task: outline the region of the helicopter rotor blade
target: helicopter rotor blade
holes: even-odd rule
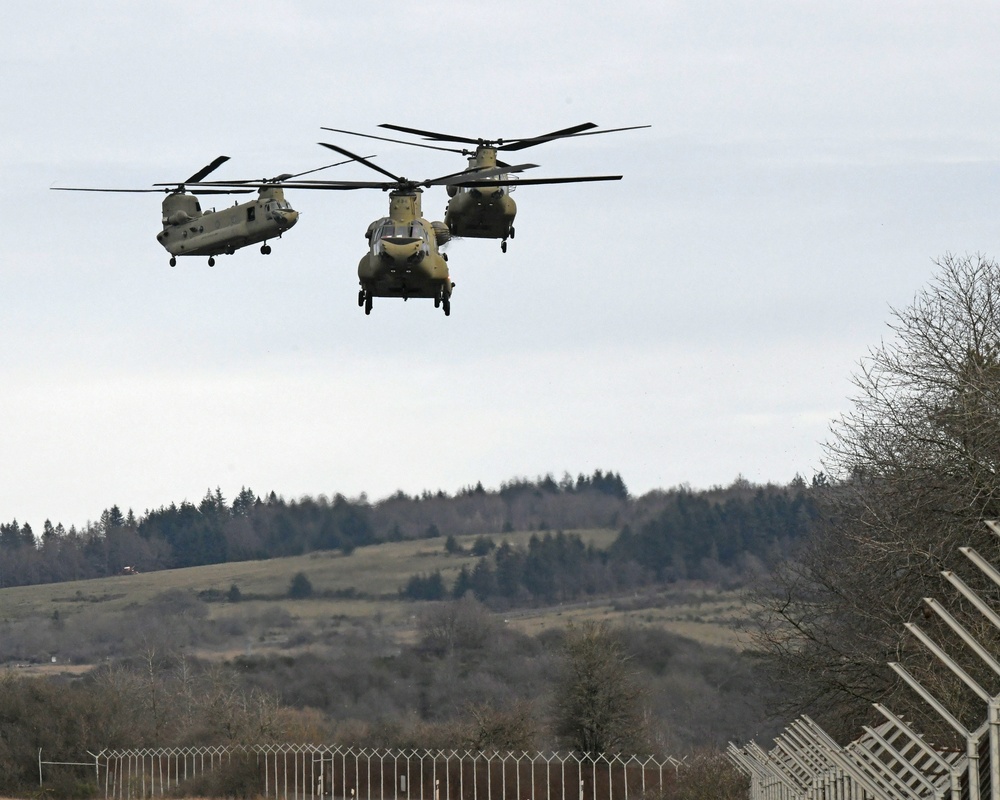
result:
[[[181,185],[188,183],[196,183],[200,181],[231,158],[227,156],[219,156],[209,164],[205,166],[186,180]]]
[[[422,182],[425,186],[438,185],[451,185],[469,180],[477,180],[482,185],[488,185],[491,181],[497,185],[505,185],[502,181],[498,184],[495,178],[511,173],[519,173],[528,169],[536,168],[540,165],[532,164],[522,164],[518,165],[507,165],[490,168],[468,169]]]
[[[580,136],[586,136],[639,129],[648,128],[653,126],[649,124],[644,125],[639,125],[615,128],[613,129],[606,129],[586,131],[571,135],[573,138]]]
[[[164,183],[154,183],[153,187],[163,187],[152,191],[157,191],[169,193],[214,194],[243,194],[253,192],[250,182],[244,181],[218,181],[216,182],[200,182],[180,184]]]
[[[365,188],[392,189],[398,186],[399,182],[383,181],[306,181],[281,183],[282,188],[294,190],[307,189],[336,190],[348,190]],[[231,185],[240,187],[229,191],[243,192],[274,187],[274,183],[263,181],[247,181]],[[199,186],[220,187],[229,185],[222,182],[199,184]]]
[[[321,127],[322,130],[337,132],[362,137],[384,141],[437,150],[462,154],[466,153],[464,149],[443,147],[404,140],[395,139],[339,129],[325,127]]]
[[[169,194],[174,193],[174,184],[170,184],[165,188],[152,188],[134,189],[112,188],[68,187],[50,187],[51,190],[66,191],[91,192],[124,193],[146,193]],[[236,188],[230,189],[218,189],[188,190],[192,194],[241,194],[253,192],[253,189]]]
[[[213,185],[222,186],[230,186],[251,185],[262,188],[263,184],[274,185],[278,184],[283,185],[289,181],[296,178],[333,167],[351,163],[355,159],[348,159],[341,161],[293,174],[289,173],[284,173],[270,178],[256,179],[249,179],[225,181],[199,181],[196,185],[209,186]],[[365,158],[373,158],[376,156],[372,155]]]
[[[398,176],[369,161],[365,158],[338,146],[329,143],[319,142],[318,144],[348,157],[363,164],[376,171],[391,178],[398,183],[406,183],[405,179]]]
[[[73,187],[50,187],[51,190],[64,191],[93,192],[130,193],[158,193],[162,194],[169,191],[161,188],[130,189],[114,188],[95,188]]]
[[[466,187],[488,187],[500,185],[513,185],[517,186],[530,185],[560,184],[582,182],[609,181],[621,180],[623,176],[619,175],[609,176],[586,176],[555,178],[530,178],[516,179],[518,178],[485,180],[474,179],[456,182],[455,185]]]
[[[356,159],[348,159],[298,173],[289,175],[283,175],[273,179],[276,182],[286,182],[293,179],[320,171],[350,163]],[[375,155],[364,156],[367,160],[376,157]]]
[[[211,188],[199,189],[194,189],[186,190],[190,193],[196,195],[231,194],[247,194],[251,193],[255,190],[251,188],[229,188],[209,189]]]
[[[395,180],[391,182],[385,181],[303,181],[283,184],[284,188],[293,189],[312,189],[343,190],[363,188],[377,188],[382,190],[422,186],[427,187],[439,185],[460,184],[470,180],[477,180],[482,185],[491,185],[491,179],[512,173],[519,173],[528,169],[537,168],[537,164],[522,164],[491,168],[467,169],[436,178],[419,181],[411,181],[393,176]],[[505,185],[515,181],[500,181],[492,180],[492,185]],[[261,186],[266,185],[259,183],[239,183],[245,186]],[[208,185],[227,185],[210,181]]]
[[[470,138],[432,132],[390,124],[379,124],[380,127],[421,136],[427,139],[441,141],[447,141],[479,145],[481,140]]]
[[[381,127],[421,136],[430,140],[458,142],[482,146],[494,147],[498,150],[518,150],[560,138],[570,137],[597,127],[595,123],[588,122],[533,137],[510,137],[491,140],[457,136],[390,124],[380,124]]]
[[[388,190],[396,188],[398,184],[393,182],[381,181],[347,181],[341,182],[331,181],[327,182],[323,181],[319,181],[311,182],[310,181],[294,184],[290,184],[288,188],[297,190],[301,189],[320,190],[342,190],[344,191],[369,188],[384,190]]]
[[[510,145],[505,145],[498,147],[498,149],[512,151],[522,149],[546,142],[561,138],[572,138],[638,129],[651,127],[651,125],[638,125],[634,126],[622,127],[611,129],[593,130],[585,129],[574,132],[559,132],[552,134],[548,134],[528,140],[522,140]]]
[[[511,151],[523,149],[560,138],[571,137],[580,133],[598,127],[593,123],[584,123],[538,136],[517,139],[509,144],[502,144],[497,148],[504,150]]]

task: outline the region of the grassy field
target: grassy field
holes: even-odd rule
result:
[[[369,601],[383,602],[394,598],[412,574],[440,571],[447,584],[453,581],[463,565],[472,567],[477,559],[468,552],[477,536],[457,537],[466,553],[454,556],[446,552],[443,538],[410,540],[360,548],[347,557],[337,551],[323,551],[295,557],[229,563],[63,583],[0,589],[0,619],[7,620],[50,614],[57,607],[63,615],[98,602],[109,611],[144,602],[171,589],[199,592],[213,590],[226,593],[234,583],[244,595],[280,596],[286,593],[293,576],[299,572],[305,572],[317,594],[328,592],[348,593],[352,590]],[[613,529],[565,531],[600,549],[608,547],[618,533]],[[532,532],[515,532],[491,537],[498,543],[506,541],[513,545],[526,545]],[[309,600],[309,605],[321,605],[321,601]]]
[[[446,583],[451,584],[463,565],[470,567],[477,561],[468,551],[476,537],[459,538],[464,554],[447,554],[443,538],[413,540],[360,548],[348,557],[338,552],[319,552],[297,557],[259,561],[231,563],[65,583],[0,589],[0,622],[23,624],[30,620],[49,621],[57,611],[62,624],[71,624],[74,615],[109,615],[144,606],[171,590],[197,594],[208,591],[224,595],[236,584],[245,600],[239,603],[215,602],[205,604],[210,619],[221,625],[252,619],[266,635],[254,632],[254,650],[286,647],[297,633],[329,627],[377,625],[402,641],[413,635],[415,617],[425,604],[399,600],[398,591],[412,575],[440,570]],[[745,646],[734,626],[746,614],[738,594],[687,586],[639,593],[633,596],[590,601],[548,608],[510,611],[502,616],[508,624],[531,634],[584,619],[600,619],[633,626],[661,628],[704,643],[736,648]],[[294,601],[286,596],[292,577],[302,571],[313,585],[314,597]],[[606,548],[618,534],[613,530],[569,530],[597,548]],[[244,634],[202,653],[229,656],[248,647],[248,636]],[[505,540],[514,545],[525,545],[532,533],[518,532],[493,537],[497,543]]]
[[[587,620],[606,621],[618,625],[627,625],[637,628],[655,628],[668,631],[705,644],[742,650],[750,646],[747,638],[740,629],[747,612],[740,592],[683,586],[636,596],[629,599],[599,600],[542,609],[516,610],[503,614],[508,623],[529,634],[536,634],[549,627],[563,627],[569,623]]]

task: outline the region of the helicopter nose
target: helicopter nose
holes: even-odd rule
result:
[[[279,227],[287,229],[295,225],[300,213],[290,208],[272,212],[272,218]]]
[[[396,238],[390,239],[386,238],[381,240],[382,249],[384,254],[395,261],[400,262],[411,260],[419,255],[422,243],[420,239],[412,238]]]

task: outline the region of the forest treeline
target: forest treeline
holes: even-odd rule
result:
[[[610,548],[605,551],[584,543],[580,536],[563,532],[534,534],[525,547],[515,547],[503,541],[498,547],[491,537],[481,536],[472,544],[472,553],[480,557],[472,568],[463,566],[453,584],[448,587],[439,571],[411,576],[401,595],[414,600],[458,599],[471,592],[479,601],[495,606],[550,604],[652,584],[688,579],[706,580],[723,584],[736,582],[753,567],[772,565],[784,558],[809,533],[819,516],[814,497],[801,480],[788,487],[736,487],[721,493],[678,491],[670,493],[659,512],[643,522],[624,526]],[[445,548],[454,551],[458,545],[449,537]]]
[[[104,511],[97,522],[68,529],[47,519],[39,535],[26,523],[0,523],[0,587],[93,578],[119,574],[127,568],[142,572],[218,563],[292,556],[318,550],[339,550],[349,555],[357,547],[404,539],[499,534],[498,547],[482,556],[474,569],[463,571],[457,586],[434,588],[435,576],[416,576],[410,596],[460,596],[468,590],[480,598],[559,600],[636,583],[694,578],[724,578],[757,563],[770,564],[785,556],[805,534],[817,514],[811,485],[798,477],[788,486],[754,486],[740,477],[729,487],[698,491],[683,487],[632,497],[619,473],[598,471],[588,475],[513,480],[489,491],[480,483],[450,495],[440,491],[413,496],[400,492],[378,502],[336,496],[287,500],[272,492],[262,497],[244,486],[230,503],[219,489],[208,491],[198,504],[185,501],[138,515],[114,505]],[[621,532],[608,552],[585,547],[578,538],[550,532],[586,528],[614,528]],[[531,529],[540,533],[525,550],[502,544],[503,532]]]

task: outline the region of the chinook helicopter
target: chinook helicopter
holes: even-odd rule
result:
[[[375,188],[390,192],[389,214],[369,224],[364,237],[369,241],[369,252],[363,256],[358,265],[360,287],[358,303],[370,315],[374,297],[431,298],[447,317],[451,311],[451,297],[454,287],[447,264],[447,256],[438,249],[453,237],[445,222],[431,222],[422,217],[422,189],[440,185],[464,188],[489,188],[509,185],[514,179],[508,176],[538,166],[533,164],[507,165],[491,168],[474,168],[433,179],[414,181],[399,176],[337,145],[321,142],[320,145],[359,162],[391,179],[387,181],[309,181],[285,182],[284,187],[294,189],[347,190]],[[579,178],[556,178],[524,179],[525,183],[555,183],[584,180],[589,181],[620,180],[622,175]],[[232,186],[224,182],[205,182],[201,186]]]
[[[297,223],[299,214],[284,197],[282,185],[285,181],[348,162],[344,161],[295,174],[283,174],[246,187],[251,181],[234,181],[228,186],[187,188],[197,184],[228,160],[229,156],[220,156],[184,181],[173,184],[160,183],[149,189],[127,189],[51,187],[55,190],[132,193],[166,193],[162,206],[162,229],[156,239],[170,254],[169,266],[176,266],[178,256],[208,256],[208,266],[215,266],[215,255],[232,255],[237,250],[252,244],[263,243],[259,251],[266,256],[272,252],[268,240],[278,238]],[[256,199],[219,210],[203,210],[196,195],[223,194],[249,194],[258,191]]]
[[[514,238],[515,230],[513,224],[517,210],[515,202],[510,196],[517,183],[524,185],[532,181],[510,182],[501,168],[509,166],[496,158],[499,150],[516,151],[558,139],[651,127],[644,125],[602,130],[592,130],[598,126],[593,123],[585,123],[538,136],[492,140],[471,138],[431,132],[390,124],[381,124],[379,127],[421,136],[428,141],[463,143],[475,145],[475,150],[448,147],[390,138],[325,127],[321,129],[425,148],[460,153],[468,158],[468,171],[487,170],[496,171],[494,182],[473,187],[450,184],[447,189],[450,198],[445,211],[444,222],[452,236],[461,237],[501,239],[501,252],[507,252],[507,238]],[[587,181],[590,177],[543,180],[547,183]]]

